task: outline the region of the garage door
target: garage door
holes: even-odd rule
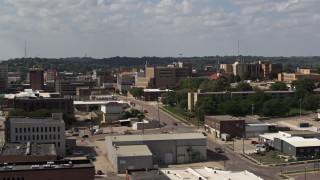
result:
[[[177,162],[178,164],[182,164],[185,163],[185,156],[183,155],[178,155]]]
[[[173,162],[173,157],[172,153],[166,153],[165,156],[165,163],[168,164],[172,164]]]

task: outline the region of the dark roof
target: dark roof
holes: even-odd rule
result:
[[[56,150],[54,144],[46,144],[30,143],[30,146],[28,146],[28,143],[5,143],[5,144],[2,149],[1,154],[2,156],[9,155],[44,155],[42,156],[49,155],[56,155]]]

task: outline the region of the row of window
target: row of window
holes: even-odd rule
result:
[[[22,135],[18,136],[17,134],[15,137],[16,141],[20,141],[18,140],[23,141],[24,139],[24,141],[28,140],[28,141],[32,140],[30,141],[39,140],[60,140],[60,134],[57,134],[57,137],[56,134],[51,135],[51,134],[47,135]]]
[[[7,178],[2,178],[2,180],[23,180],[26,178],[22,177],[10,177],[12,178],[9,177]]]
[[[59,126],[55,127],[56,126],[51,127],[51,126],[49,127],[34,127],[30,128],[32,127],[25,128],[27,127],[23,128],[15,128],[15,133],[28,133],[26,132],[30,133],[32,130],[33,134],[35,132],[39,133],[37,132],[56,132],[57,129],[57,132],[60,132],[60,128]]]

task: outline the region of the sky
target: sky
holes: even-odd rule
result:
[[[234,55],[242,55],[265,56],[315,56],[320,55],[320,5],[319,0],[0,0],[0,59],[5,60],[11,58],[25,57],[25,43],[27,57],[53,58],[76,57],[82,57],[87,56],[95,58],[105,58],[117,56],[140,57],[144,56],[177,57],[181,54],[185,57],[199,56]]]

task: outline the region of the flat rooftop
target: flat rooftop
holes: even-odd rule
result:
[[[229,115],[221,115],[217,116],[205,116],[208,117],[210,119],[216,119],[220,121],[227,121],[236,120],[240,120],[238,117],[234,117]],[[240,119],[242,120],[244,119]]]
[[[50,155],[57,155],[56,152],[56,150],[54,144],[46,144],[30,143],[30,146],[27,145],[27,143],[5,143],[1,150],[1,154],[2,156],[11,155],[38,155],[36,156],[43,155],[41,156]]]
[[[293,136],[306,135],[320,135],[320,133],[312,131],[304,130],[303,131],[297,130],[294,130],[290,131],[281,131],[281,132],[289,134]]]
[[[118,157],[123,157],[130,156],[128,157],[135,156],[152,156],[152,154],[148,147],[145,145],[131,145],[129,146],[117,146],[116,148],[116,152]]]
[[[137,141],[143,141],[162,140],[174,140],[193,139],[206,139],[206,137],[204,137],[202,133],[181,133],[177,134],[154,134],[136,135],[127,135],[111,136],[107,136],[106,138],[110,137],[111,138],[113,142],[118,142]]]
[[[10,121],[10,123],[31,123],[48,124],[59,124],[64,123],[63,119],[52,119],[52,117],[41,117],[37,118],[33,117],[34,118],[24,117],[17,117],[11,116],[13,117],[9,117],[6,119]]]
[[[280,138],[284,141],[290,144],[295,147],[317,147],[319,146],[320,148],[320,140],[316,138],[310,138],[294,137],[284,137],[286,138],[282,137],[284,138]]]
[[[263,179],[250,172],[245,170],[245,171],[234,171],[215,170],[211,168],[205,167],[185,167],[177,168],[173,167],[175,168],[164,168],[160,169],[161,172],[172,180],[190,179],[194,180],[196,179],[217,180],[229,180],[227,179],[236,180],[244,180],[242,179],[249,180],[261,180]]]
[[[121,100],[120,101],[108,100],[95,100],[93,101],[74,101],[74,105],[105,105],[109,103],[114,103],[114,102],[122,104],[126,102]]]
[[[0,164],[0,173],[3,172],[9,171],[10,172],[14,171],[29,170],[35,170],[33,171],[40,170],[55,170],[69,168],[94,168],[94,164],[90,161],[92,160],[61,160],[59,161],[55,161],[49,162],[45,161],[41,162],[19,162],[3,164]]]

